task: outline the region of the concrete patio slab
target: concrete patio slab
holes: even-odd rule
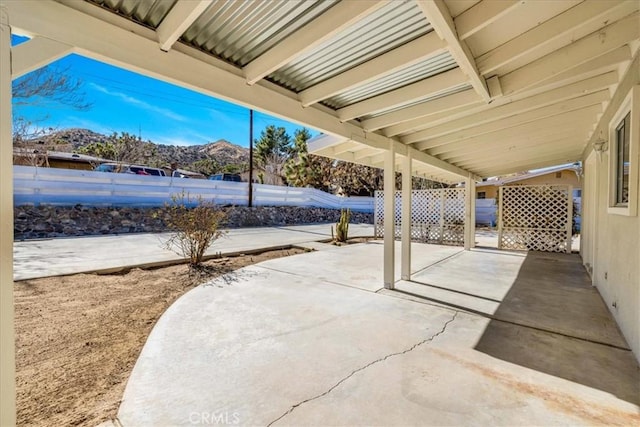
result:
[[[476,250],[472,251],[463,251],[441,262],[426,270],[419,272],[412,277],[412,281],[421,284],[444,288],[470,294],[477,297],[498,301],[502,300],[513,284],[524,261],[526,253]]]
[[[309,254],[305,263],[292,263],[289,258],[275,259],[261,263],[262,267],[269,268],[279,271],[308,276],[331,283],[336,283],[374,292],[383,288],[383,241],[372,241],[365,244],[359,244],[337,247],[333,250],[314,253]],[[418,271],[463,251],[461,247],[431,245],[412,243],[412,272]],[[396,280],[400,280],[400,259],[401,249],[400,244],[395,244],[395,268]]]
[[[375,253],[383,248],[375,244],[361,244],[299,255],[247,267],[189,291],[165,312],[154,328],[129,379],[117,419],[125,426],[162,426],[210,424],[271,425],[579,425],[607,424],[636,425],[640,422],[640,408],[609,393],[549,374],[542,366],[530,366],[475,347],[488,342],[487,331],[494,319],[440,306],[426,300],[412,301],[382,292],[367,292],[381,283],[367,285],[361,275],[380,268]],[[416,252],[443,259],[451,257],[438,248],[417,248]],[[603,365],[588,365],[592,376],[610,375]],[[316,275],[328,276],[338,266],[339,280],[327,282]],[[323,274],[319,258],[330,263]],[[435,262],[427,270],[441,265]],[[638,369],[633,360],[630,369]],[[589,354],[575,354],[584,359]],[[633,384],[634,376],[625,380]]]
[[[103,272],[139,266],[149,266],[181,261],[181,257],[162,246],[171,234],[161,233],[159,234],[135,234],[108,236],[98,236],[22,241],[14,242],[14,280],[20,280],[85,272]],[[212,256],[217,254],[226,255],[283,247],[312,240],[321,241],[331,238],[331,224],[314,224],[295,226],[249,228],[233,229],[224,237],[215,242],[205,254]],[[373,226],[366,224],[350,224],[350,237],[365,237],[373,235]]]

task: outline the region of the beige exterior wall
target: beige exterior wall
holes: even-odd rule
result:
[[[598,288],[608,308],[615,318],[638,361],[640,361],[640,219],[637,212],[620,213],[610,208],[610,160],[612,139],[609,135],[609,150],[602,153],[587,152],[584,159],[583,228],[581,254],[586,267],[591,271],[593,284]],[[640,188],[637,171],[640,165],[640,87],[636,87],[631,123],[631,169],[636,171],[630,177],[632,184],[630,194],[632,202],[640,199]],[[599,126],[605,129],[604,135],[608,135],[611,124],[616,122],[618,113],[622,109],[626,109],[625,105],[634,85],[638,85],[640,81],[638,70],[638,57],[632,65],[632,71],[623,81],[617,91]]]
[[[561,184],[573,186],[574,189],[578,188],[582,188],[582,184],[576,173],[571,169],[559,171],[561,176],[556,178],[556,172],[551,172],[551,173],[517,181],[507,184],[508,185],[556,185]],[[485,192],[485,198],[488,199],[497,197],[499,186],[486,186],[482,187],[478,186],[476,190],[476,197],[479,192]]]

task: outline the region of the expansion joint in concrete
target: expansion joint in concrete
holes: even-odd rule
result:
[[[447,320],[439,331],[427,338],[402,351],[391,353],[385,356],[375,360],[359,368],[354,370],[346,376],[341,379],[326,391],[317,395],[299,402],[293,405],[285,412],[277,418],[267,424],[267,427],[269,427],[276,423],[291,413],[297,408],[307,403],[323,397],[327,395],[337,388],[343,383],[356,374],[378,363],[383,362],[392,357],[404,355],[423,345],[432,341],[437,337],[445,332],[449,324],[453,322],[457,317],[458,311],[455,311],[451,319]]]

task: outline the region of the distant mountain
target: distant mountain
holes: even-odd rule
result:
[[[221,139],[211,143],[186,146],[181,146],[157,144],[152,141],[141,141],[141,143],[153,143],[157,148],[157,160],[167,164],[176,162],[180,168],[189,169],[192,164],[200,160],[213,159],[220,165],[248,163],[249,150],[226,140]],[[49,150],[68,151],[73,151],[83,146],[98,142],[108,141],[109,136],[86,129],[76,128],[71,128],[53,132],[32,142],[46,145]]]

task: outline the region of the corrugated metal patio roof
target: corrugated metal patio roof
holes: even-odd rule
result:
[[[627,73],[640,45],[638,2],[634,0],[589,1],[557,0],[551,4],[506,0],[499,2],[484,0],[323,1],[147,0],[57,0],[61,12],[74,9],[88,19],[95,19],[157,41],[164,52],[172,49],[195,60],[190,67],[210,67],[197,73],[217,75],[206,80],[206,91],[336,135],[337,148],[309,146],[313,152],[382,167],[380,152],[393,143],[401,154],[413,149],[424,161],[421,171],[452,180],[467,175],[489,176],[579,160],[593,138],[593,131],[616,86]],[[38,9],[24,13],[48,13],[50,1],[42,1]],[[189,87],[199,88],[196,75]],[[152,74],[161,75],[167,70],[157,69]],[[104,16],[107,10],[120,18]],[[141,25],[139,32],[130,21]],[[60,40],[73,46],[74,40]]]

